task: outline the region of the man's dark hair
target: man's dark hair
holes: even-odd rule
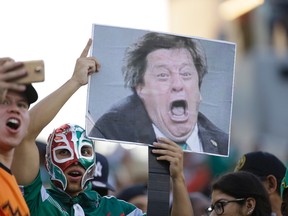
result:
[[[199,89],[203,78],[207,71],[206,57],[203,50],[199,46],[198,42],[191,38],[184,37],[166,34],[160,33],[150,32],[141,37],[138,41],[127,48],[125,57],[124,58],[124,64],[122,70],[124,77],[125,86],[130,88],[134,91],[136,86],[140,84],[144,84],[144,75],[147,65],[147,55],[152,52],[159,49],[171,49],[184,48],[188,50],[192,57],[196,68],[198,73],[199,83]]]

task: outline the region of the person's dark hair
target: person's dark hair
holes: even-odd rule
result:
[[[145,184],[135,184],[127,187],[118,192],[119,193],[115,196],[119,199],[124,200],[128,202],[132,199],[137,196],[143,195],[147,195],[147,185]]]
[[[152,52],[159,49],[167,49],[186,48],[190,53],[194,61],[195,66],[197,70],[199,79],[199,89],[203,78],[207,71],[206,57],[203,50],[200,47],[199,42],[194,39],[190,38],[172,35],[160,33],[150,32],[141,37],[138,41],[127,48],[123,66],[122,70],[124,77],[125,86],[135,90],[135,87],[140,84],[144,84],[144,79],[143,79],[147,64],[147,55]]]
[[[212,184],[212,190],[218,190],[226,194],[236,198],[246,198],[253,197],[256,201],[256,205],[254,210],[251,216],[271,216],[271,206],[267,192],[258,177],[253,174],[249,172],[243,171],[239,171],[237,172],[233,172],[225,174],[222,176]]]

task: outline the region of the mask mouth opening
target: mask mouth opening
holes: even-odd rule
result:
[[[76,171],[72,171],[68,173],[69,176],[74,177],[79,177],[83,175],[82,172]]]

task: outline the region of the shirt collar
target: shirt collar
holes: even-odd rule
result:
[[[203,149],[201,141],[198,135],[198,125],[196,124],[192,132],[192,133],[186,141],[186,142],[188,146],[187,150],[194,152],[203,152]],[[152,124],[154,131],[156,135],[156,137],[165,137],[163,133],[153,124]]]

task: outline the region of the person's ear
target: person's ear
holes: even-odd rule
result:
[[[248,197],[250,198],[247,198],[245,203],[246,211],[246,215],[252,215],[253,212],[255,208],[256,204],[256,200],[254,198]]]
[[[138,96],[141,97],[142,92],[143,88],[143,86],[144,85],[140,84],[136,86],[135,89]]]
[[[273,175],[268,175],[266,178],[267,183],[267,187],[266,188],[269,194],[275,192],[277,189],[277,180],[275,176]]]

